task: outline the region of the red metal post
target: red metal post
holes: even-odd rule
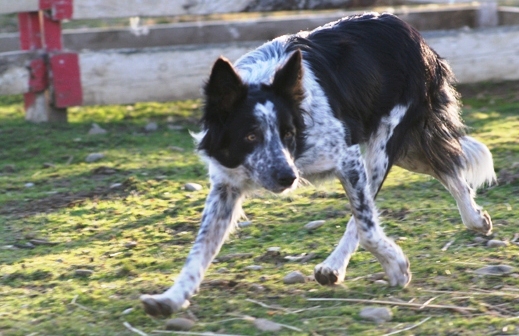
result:
[[[27,118],[34,121],[66,120],[66,106],[82,105],[82,92],[79,67],[79,59],[77,54],[63,52],[61,20],[71,18],[73,9],[72,0],[39,0],[39,12],[19,13],[20,46],[22,50],[41,50],[46,55],[39,59],[33,60],[30,64],[31,76],[29,83],[30,92],[24,95]],[[49,79],[52,83],[54,89],[48,92]],[[55,96],[50,96],[51,91]]]

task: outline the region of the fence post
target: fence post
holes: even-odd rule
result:
[[[39,12],[19,13],[18,17],[20,29],[20,44],[22,50],[42,50],[42,57],[33,61],[29,65],[31,76],[29,83],[30,92],[24,94],[24,99],[26,115],[26,120],[34,122],[67,122],[67,106],[82,105],[82,94],[77,53],[63,53],[61,20],[72,17],[72,0],[39,0]]]

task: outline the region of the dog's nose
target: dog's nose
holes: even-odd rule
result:
[[[286,187],[290,187],[293,183],[296,178],[297,178],[294,172],[290,169],[291,170],[285,170],[276,172],[275,176],[277,183],[281,186]]]

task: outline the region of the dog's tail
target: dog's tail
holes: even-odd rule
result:
[[[466,180],[472,188],[476,189],[485,185],[493,185],[496,181],[496,176],[494,170],[493,160],[492,155],[488,148],[484,144],[469,136],[464,136],[460,138],[460,142],[463,153],[463,165],[462,169]]]

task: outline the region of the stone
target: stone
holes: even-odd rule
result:
[[[187,331],[193,328],[195,324],[192,320],[184,318],[174,318],[166,321],[166,327],[165,325],[166,330],[181,331]]]
[[[265,331],[270,332],[280,331],[283,327],[281,325],[275,322],[266,319],[260,318],[258,318],[253,321],[254,326],[261,331]]]
[[[74,272],[75,275],[81,277],[89,277],[95,272],[89,269],[76,269]]]
[[[252,225],[252,222],[250,221],[242,221],[244,222],[239,222],[238,225],[239,228],[243,228],[248,227]]]
[[[490,265],[478,269],[473,273],[480,275],[492,275],[497,276],[506,275],[511,273],[514,271],[514,267],[507,265]]]
[[[250,286],[250,290],[257,292],[261,292],[265,291],[265,287],[261,285],[257,284],[253,284]]]
[[[158,124],[155,122],[149,122],[144,128],[145,131],[148,132],[153,132],[158,130]]]
[[[132,249],[136,247],[137,246],[137,242],[133,241],[128,241],[130,242],[126,242],[124,245],[125,248]]]
[[[500,247],[504,247],[509,245],[509,243],[505,241],[498,240],[492,239],[494,240],[489,240],[487,243],[487,247],[494,248]]]
[[[488,240],[487,238],[481,237],[478,236],[473,239],[474,242],[480,244],[486,244]]]
[[[379,279],[381,280],[378,280],[374,281],[374,284],[382,286],[387,286],[388,284],[389,283],[385,280]]]
[[[11,173],[15,172],[16,168],[17,167],[13,164],[7,164],[6,166],[5,164],[2,170],[4,173]]]
[[[275,247],[271,247],[267,248],[267,252],[278,252],[282,249],[280,247],[274,246]]]
[[[98,124],[94,123],[93,123],[91,128],[88,133],[90,135],[99,135],[106,134],[107,132],[105,129],[101,128]]]
[[[385,275],[385,273],[383,272],[379,272],[372,274],[368,275],[368,279],[371,281],[375,281],[384,279]]]
[[[31,182],[27,183],[26,183],[23,185],[27,188],[31,188],[35,186],[35,184]]]
[[[389,321],[392,319],[392,311],[389,309],[385,307],[366,307],[361,310],[360,314],[359,314],[361,318],[372,321],[376,323],[381,323]]]
[[[309,231],[311,231],[315,230],[320,227],[324,225],[325,224],[325,220],[315,220],[317,221],[312,221],[303,226],[305,227],[304,228]]]
[[[106,156],[102,153],[92,153],[88,155],[87,156],[85,160],[88,163],[90,163],[98,161],[105,157]]]
[[[179,131],[184,129],[184,127],[179,125],[174,125],[168,124],[167,126],[169,130],[175,131]]]
[[[187,191],[198,191],[203,189],[203,188],[200,184],[194,183],[187,183],[184,185],[184,189]]]
[[[306,277],[299,271],[293,271],[285,276],[283,279],[283,283],[286,284],[290,284],[305,283],[306,281]]]
[[[172,151],[183,152],[184,150],[183,148],[176,146],[169,146],[168,149]]]
[[[247,270],[256,271],[261,270],[264,268],[260,265],[249,265],[251,266],[247,266],[243,269]]]

